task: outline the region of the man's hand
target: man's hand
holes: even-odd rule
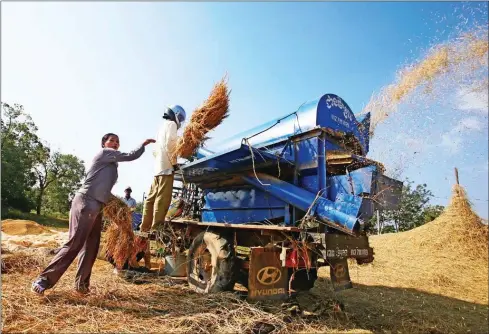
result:
[[[155,143],[157,141],[153,139],[147,139],[143,142],[143,146],[146,146],[151,143]]]

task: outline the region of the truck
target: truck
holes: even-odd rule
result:
[[[201,294],[233,290],[237,282],[248,290],[248,299],[285,299],[293,293],[310,290],[318,277],[318,268],[328,266],[333,287],[337,291],[353,287],[349,274],[348,259],[364,264],[374,261],[374,255],[365,226],[377,211],[395,209],[398,205],[403,183],[385,175],[385,167],[380,163],[368,158],[370,117],[369,112],[359,121],[344,100],[335,94],[325,94],[318,98],[303,104],[297,110],[221,141],[213,150],[201,147],[192,159],[181,166],[175,177],[183,185],[178,191],[180,207],[179,214],[165,222],[163,230],[149,237],[162,245],[168,261],[174,266],[181,266],[179,273],[186,276],[190,287]]]

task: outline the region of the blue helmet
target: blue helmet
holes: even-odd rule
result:
[[[186,117],[186,113],[183,107],[182,107],[178,105],[173,105],[166,107],[175,114],[175,121],[177,124],[178,128],[180,128],[182,122],[183,123],[185,121]]]

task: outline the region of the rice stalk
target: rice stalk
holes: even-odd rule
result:
[[[229,114],[229,91],[227,85],[227,75],[215,85],[208,98],[204,103],[193,112],[188,125],[185,127],[183,135],[179,138],[173,156],[175,157],[190,158],[195,153],[198,148],[203,146],[204,142],[209,139],[206,135],[223,121]]]
[[[110,199],[103,209],[103,215],[110,223],[105,233],[103,252],[105,253],[107,257],[112,257],[117,268],[122,268],[125,263],[134,257],[139,250],[139,247],[136,248],[137,240],[132,229],[132,213],[129,207],[121,200],[115,196],[112,195]]]

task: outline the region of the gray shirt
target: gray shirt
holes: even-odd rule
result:
[[[94,158],[91,166],[81,187],[78,192],[86,195],[102,203],[106,203],[111,195],[111,191],[118,178],[118,162],[131,161],[138,159],[146,150],[143,144],[139,148],[129,153],[123,153],[110,148],[103,148]]]

